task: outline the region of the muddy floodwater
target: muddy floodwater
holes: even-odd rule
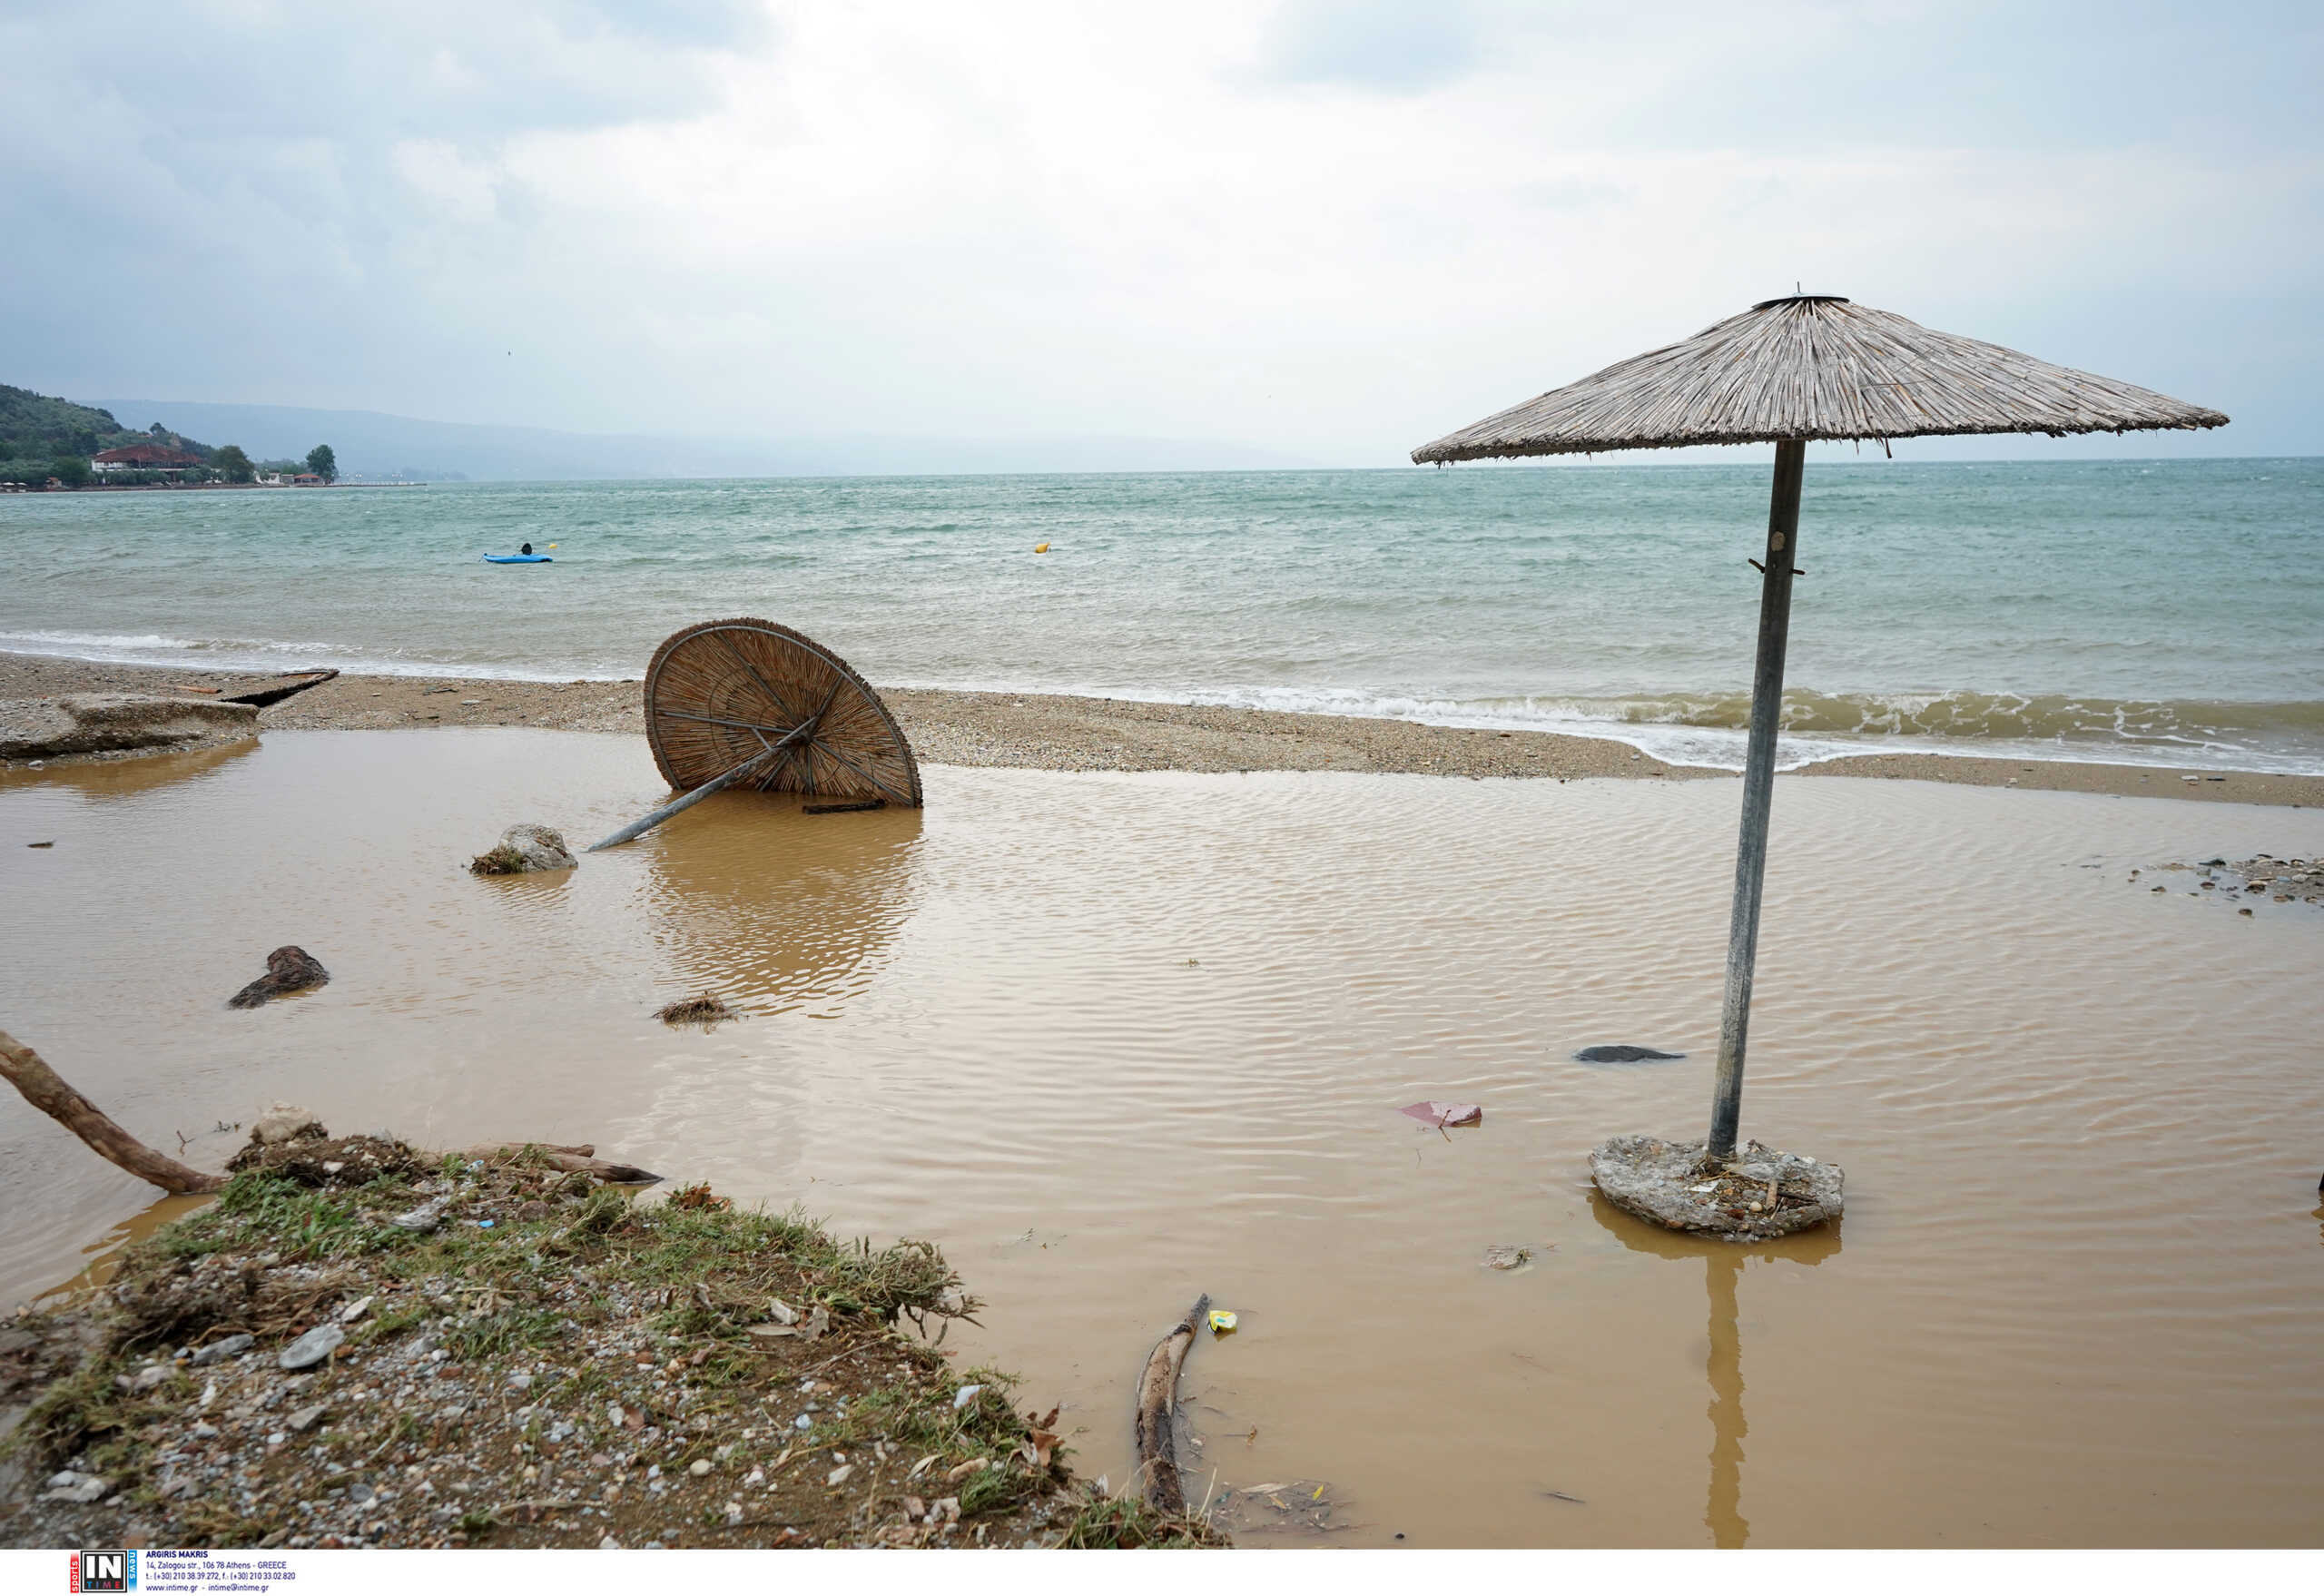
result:
[[[961,1354],[1021,1370],[1028,1404],[1062,1403],[1078,1471],[1126,1477],[1131,1381],[1149,1345],[1200,1291],[1241,1320],[1189,1358],[1190,1496],[1270,1483],[1295,1507],[1323,1488],[1327,1531],[1260,1503],[1237,1510],[1246,1543],[1462,1545],[2289,1545],[2324,1541],[2315,1471],[2323,1428],[2324,911],[2204,891],[2165,862],[2324,852],[2324,813],[1816,778],[1779,783],[1744,1133],[1845,1166],[1849,1211],[1837,1231],[1748,1249],[1678,1241],[1607,1209],[1588,1186],[1588,1148],[1620,1130],[1699,1136],[1708,1111],[1738,792],[1733,783],[1483,782],[1337,775],[1176,776],[930,769],[927,811],[804,817],[785,801],[725,795],[564,877],[478,881],[462,867],[512,822],[538,819],[586,843],[662,795],[641,739],[519,731],[272,734],[248,750],[0,777],[0,1020],[150,1143],[214,1166],[239,1138],[211,1128],[288,1098],[343,1131],[388,1128],[426,1146],[513,1136],[581,1142],[769,1207],[801,1205],[843,1233],[938,1239],[990,1305]],[[148,1195],[12,1098],[0,1102],[0,1305],[64,1282],[148,1208]],[[286,941],[330,968],[327,989],[247,1013],[222,1005]],[[747,1012],[712,1032],[666,1029],[652,1010],[706,989]],[[1482,1104],[1481,1127],[1440,1132],[1395,1111],[1423,1098]],[[1590,1067],[1570,1055],[1609,1041],[1685,1051],[1683,1062]],[[1531,1249],[1514,1272],[1483,1266],[1501,1246]]]

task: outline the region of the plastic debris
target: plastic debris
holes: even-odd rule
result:
[[[1480,1105],[1425,1101],[1404,1107],[1399,1111],[1404,1115],[1441,1128],[1481,1125],[1482,1111]]]
[[[982,1384],[964,1384],[955,1393],[954,1406],[956,1412],[962,1411],[975,1400],[984,1388]]]
[[[1208,1315],[1208,1324],[1215,1335],[1222,1335],[1234,1333],[1237,1325],[1237,1315],[1235,1312],[1223,1310],[1211,1310]]]

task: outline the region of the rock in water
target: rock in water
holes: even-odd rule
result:
[[[345,1333],[336,1322],[326,1322],[307,1332],[282,1350],[278,1360],[280,1367],[287,1371],[303,1369],[323,1361],[346,1340]]]
[[[301,948],[287,944],[267,955],[268,973],[244,987],[228,1000],[229,1008],[254,1009],[275,998],[321,986],[330,980],[329,971]]]
[[[1756,1141],[1748,1144],[1723,1169],[1706,1161],[1704,1141],[1670,1142],[1640,1134],[1612,1138],[1590,1153],[1590,1168],[1599,1188],[1613,1205],[1669,1229],[1738,1241],[1761,1240],[1788,1235],[1840,1217],[1843,1209],[1843,1173],[1838,1167],[1789,1153],[1773,1152]],[[1764,1207],[1770,1184],[1778,1201],[1773,1208]]]
[[[87,694],[0,703],[0,761],[219,744],[251,738],[258,734],[256,706],[208,700],[112,694]]]
[[[1685,1054],[1660,1051],[1653,1049],[1626,1044],[1588,1046],[1573,1055],[1575,1060],[1589,1063],[1627,1063],[1684,1059]]]
[[[525,823],[507,828],[496,846],[470,862],[470,872],[480,875],[503,875],[568,869],[578,864],[558,831],[539,824]]]

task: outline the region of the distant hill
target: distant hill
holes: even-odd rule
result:
[[[104,449],[157,440],[206,458],[212,451],[208,447],[164,428],[159,432],[134,430],[120,422],[112,411],[40,394],[23,389],[0,384],[0,461],[44,461],[65,456],[86,458]]]
[[[843,435],[790,438],[646,434],[582,434],[535,428],[429,421],[369,411],[123,399],[109,401],[108,409],[130,425],[162,425],[239,443],[253,458],[300,458],[319,442],[332,445],[342,476],[430,479],[527,480],[1296,468],[1314,462],[1230,443],[1107,435],[982,438]]]

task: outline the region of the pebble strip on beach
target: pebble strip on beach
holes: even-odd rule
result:
[[[1441,727],[1414,722],[1055,695],[885,688],[881,691],[922,764],[1078,771],[1334,771],[1462,777],[1728,779],[1736,773],[1668,764],[1615,741],[1562,734]],[[467,726],[506,726],[643,734],[641,685],[635,680],[550,682],[346,675],[261,712],[261,729],[419,729]],[[1808,766],[1803,773],[1935,781],[1976,785],[2324,807],[2324,776],[2192,773],[2118,764],[1876,752]],[[241,673],[185,671],[0,654],[0,699],[39,698],[70,693],[168,693],[202,685],[236,694],[281,680]]]

